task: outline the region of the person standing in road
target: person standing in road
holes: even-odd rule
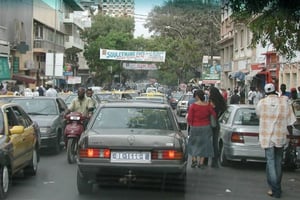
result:
[[[214,153],[214,157],[212,158],[211,167],[216,168],[220,167],[219,166],[218,160],[219,158],[218,139],[220,128],[220,126],[218,120],[222,114],[223,114],[227,107],[227,105],[226,101],[223,97],[219,91],[216,87],[212,87],[210,88],[209,97],[209,101],[210,103],[213,107],[216,113],[217,117],[217,125],[215,128],[211,128],[213,129],[213,143]]]
[[[281,184],[282,174],[282,170],[283,148],[286,143],[286,139],[288,134],[292,134],[292,126],[296,120],[296,118],[294,114],[286,96],[277,96],[274,84],[269,83],[265,85],[264,89],[267,96],[259,101],[256,107],[256,112],[258,116],[260,121],[259,126],[259,140],[261,147],[265,150],[266,162],[266,172],[267,182],[270,188],[270,190],[266,193],[269,195],[276,198],[280,198],[282,191]]]
[[[212,136],[213,132],[210,123],[210,118],[211,114],[216,119],[216,114],[211,104],[205,101],[204,90],[197,90],[195,93],[196,102],[191,105],[188,111],[188,115],[187,120],[190,127],[190,134],[188,142],[188,151],[192,158],[192,162],[191,167],[194,168],[197,166],[202,169],[205,168],[204,163],[205,157],[209,158],[210,157],[214,157],[214,153],[212,141]]]

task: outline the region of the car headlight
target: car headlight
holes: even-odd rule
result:
[[[40,131],[41,133],[45,133],[50,132],[50,129],[52,128],[48,127],[40,127]]]

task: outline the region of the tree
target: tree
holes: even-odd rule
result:
[[[88,65],[91,71],[96,72],[96,78],[97,84],[101,85],[104,83],[112,83],[112,74],[120,74],[122,70],[120,65],[120,61],[100,60],[100,48],[109,49],[127,50],[130,43],[133,38],[134,22],[133,18],[127,17],[112,17],[99,14],[93,17],[93,22],[91,28],[84,30],[81,34],[82,39],[85,41],[84,54]],[[110,71],[110,66],[112,66],[112,71]]]
[[[233,12],[233,16],[235,21],[244,23],[249,25],[249,27],[253,34],[252,42],[252,46],[256,46],[260,42],[264,47],[268,44],[271,43],[276,50],[281,54],[287,56],[287,58],[291,58],[295,56],[294,50],[300,50],[300,1],[296,0],[228,0],[230,6]]]
[[[216,42],[220,39],[219,35],[220,25],[220,7],[213,4],[206,4],[199,1],[187,0],[174,0],[166,2],[163,6],[156,6],[150,13],[147,20],[146,27],[158,37],[165,37],[173,39],[169,44],[171,47],[169,54],[167,52],[167,60],[166,65],[172,66],[172,68],[180,78],[182,82],[193,78],[185,76],[191,72],[195,74],[199,74],[199,69],[201,69],[203,55],[219,55],[219,50]]]

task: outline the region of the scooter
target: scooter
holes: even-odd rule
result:
[[[65,116],[66,121],[66,126],[64,132],[65,145],[67,150],[67,159],[69,164],[72,164],[76,162],[77,153],[78,145],[78,141],[85,128],[84,127],[84,123],[86,119],[87,118],[80,113],[78,112],[71,112]]]

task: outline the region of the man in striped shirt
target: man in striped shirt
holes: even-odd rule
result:
[[[297,120],[288,101],[288,97],[284,96],[279,97],[276,93],[275,86],[271,83],[265,85],[264,89],[267,96],[259,101],[256,108],[256,112],[259,117],[260,121],[259,130],[259,141],[261,146],[265,151],[266,159],[267,163],[266,165],[267,181],[271,191],[268,191],[268,195],[277,198],[281,198],[281,189],[282,167],[281,165],[283,157],[283,148],[286,143],[286,139],[288,134],[292,134],[292,125]]]

